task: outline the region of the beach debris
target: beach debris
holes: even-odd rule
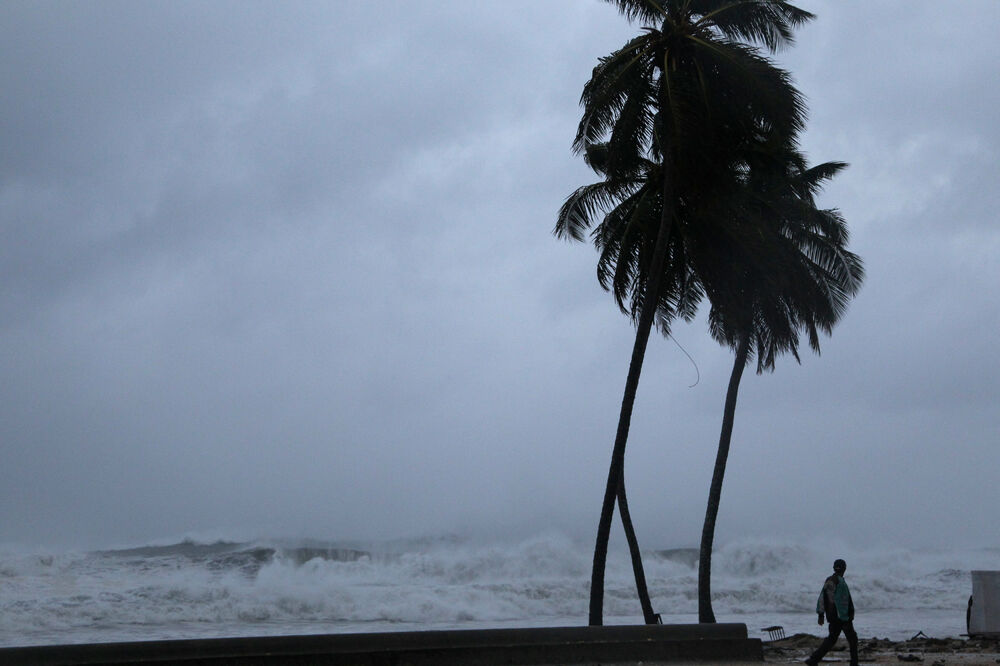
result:
[[[923,661],[922,657],[911,653],[906,655],[898,654],[897,655],[898,660],[904,662],[921,662]]]
[[[768,626],[760,630],[767,633],[770,640],[780,640],[786,638],[783,626],[779,625]]]

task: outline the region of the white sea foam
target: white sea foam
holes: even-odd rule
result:
[[[215,636],[474,627],[584,624],[588,605],[591,547],[554,534],[513,543],[487,544],[455,538],[377,544],[267,543],[179,543],[124,550],[81,553],[42,553],[0,548],[0,645],[15,645]],[[957,551],[849,551],[841,546],[743,541],[720,547],[713,558],[714,609],[720,621],[746,622],[752,633],[769,624],[784,624],[787,631],[818,631],[813,611],[818,590],[836,555],[849,561],[848,578],[858,610],[861,634],[905,638],[919,630],[934,636],[956,635],[964,631],[964,611],[970,589],[970,569],[1000,569],[1000,549]],[[697,573],[693,550],[647,552],[643,560],[654,606],[668,622],[696,622]],[[613,551],[608,560],[605,608],[607,622],[641,622],[630,562],[625,552]]]

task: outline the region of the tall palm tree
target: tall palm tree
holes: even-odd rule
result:
[[[803,124],[804,107],[787,74],[760,53],[755,44],[772,51],[792,41],[792,29],[813,16],[783,0],[611,0],[628,19],[643,22],[643,33],[600,61],[580,97],[584,110],[573,148],[580,153],[597,144],[607,144],[587,160],[605,181],[577,189],[561,208],[555,231],[558,236],[581,240],[599,216],[609,210],[594,236],[602,255],[597,271],[603,286],[612,288],[619,307],[633,318],[637,328],[598,528],[592,573],[589,623],[602,625],[604,575],[611,520],[616,500],[623,492],[624,453],[637,386],[650,330],[656,315],[665,331],[674,315],[686,313],[687,301],[681,291],[689,273],[671,249],[671,232],[689,197],[728,170],[718,167],[740,161],[740,149],[764,129],[792,140]],[[617,231],[607,224],[618,210]],[[658,221],[649,224],[652,211],[658,212]]]
[[[607,213],[592,235],[601,255],[598,265],[598,278],[603,287],[614,292],[616,300],[623,311],[629,312],[625,304],[630,289],[621,276],[630,271],[639,272],[648,266],[648,252],[641,250],[619,252],[622,242],[615,233],[626,227],[634,232],[627,241],[641,244],[645,237],[658,228],[661,217],[659,202],[659,171],[657,165],[647,160],[642,162],[643,170],[622,180],[610,174],[607,167],[608,143],[587,145],[584,157],[589,165],[598,173],[606,177],[604,181],[583,187],[567,200],[560,212],[559,223],[563,224],[568,217],[574,213],[573,206],[581,206],[584,214],[595,216],[603,203],[612,201],[622,192],[639,188]],[[622,472],[617,486],[616,497],[631,557],[638,595],[645,622],[650,625],[659,620],[653,610],[645,579],[640,550],[630,515]],[[661,287],[664,294],[677,294],[689,305],[685,308],[675,308],[682,316],[691,317],[701,296],[696,284],[691,283],[683,287],[676,285]],[[645,259],[630,268],[626,259],[615,265],[618,254],[636,256],[643,255]],[[665,267],[672,267],[674,262],[663,262]],[[616,280],[616,267],[621,269]],[[557,234],[563,230],[557,225]]]
[[[798,361],[799,332],[807,333],[810,346],[819,353],[819,330],[829,334],[863,281],[862,259],[846,249],[848,233],[843,217],[835,210],[817,208],[814,197],[824,182],[847,166],[835,161],[808,169],[797,151],[761,152],[744,176],[742,195],[713,200],[714,212],[723,214],[710,242],[693,251],[695,268],[712,304],[709,316],[710,332],[717,341],[734,349],[735,358],[726,396],[723,421],[700,545],[698,589],[700,622],[716,622],[711,603],[711,556],[723,480],[731,441],[738,390],[744,368],[756,356],[758,374],[774,368],[776,356],[788,351]],[[739,216],[741,224],[731,224],[732,216]],[[702,218],[711,220],[716,216],[706,212]]]

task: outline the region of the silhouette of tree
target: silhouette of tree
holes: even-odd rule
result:
[[[686,261],[684,243],[672,242],[682,217],[690,224],[688,209],[701,190],[721,187],[714,180],[732,177],[753,139],[765,131],[792,143],[803,124],[804,107],[787,74],[762,55],[755,44],[772,51],[792,41],[792,28],[813,16],[782,0],[611,0],[628,19],[643,22],[642,34],[599,61],[580,98],[584,110],[573,147],[604,180],[575,190],[560,210],[555,231],[558,236],[582,241],[589,228],[600,253],[598,279],[637,327],[595,545],[589,616],[590,625],[602,625],[604,576],[611,520],[616,499],[624,498],[624,453],[645,350],[654,318],[665,332],[676,315],[691,317],[702,293]],[[634,568],[641,573],[641,561],[633,535],[630,540]],[[648,599],[648,592],[637,574],[640,599]],[[648,604],[643,603],[646,622],[656,621]]]
[[[743,191],[712,199],[700,215],[700,242],[691,244],[692,262],[710,301],[709,326],[714,339],[734,349],[735,360],[727,392],[721,433],[703,528],[699,564],[699,622],[716,622],[711,603],[711,559],[716,521],[733,428],[738,389],[746,363],[756,357],[758,374],[774,368],[776,356],[788,352],[798,361],[799,332],[806,332],[810,346],[819,353],[819,330],[829,334],[862,283],[864,273],[861,258],[846,249],[849,234],[844,219],[835,209],[818,209],[814,197],[823,184],[847,165],[833,161],[808,169],[799,152],[769,147],[759,152],[742,179],[733,180]]]

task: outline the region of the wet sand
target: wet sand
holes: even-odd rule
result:
[[[949,638],[940,639],[919,637],[904,641],[893,641],[875,638],[859,638],[859,657],[862,664],[901,664],[912,663],[927,666],[948,666],[953,664],[963,666],[995,666],[1000,663],[1000,640]],[[805,634],[797,634],[788,638],[764,643],[764,655],[766,663],[802,663],[819,645],[824,637]],[[850,663],[846,640],[842,636],[831,651],[827,654],[822,663]]]

